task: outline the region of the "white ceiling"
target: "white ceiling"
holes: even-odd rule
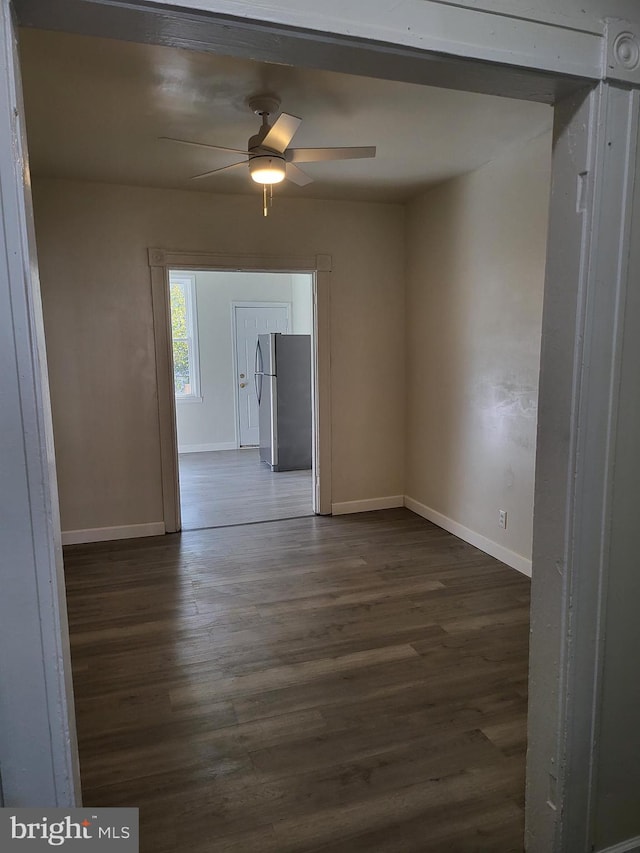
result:
[[[536,136],[551,128],[552,108],[541,104],[323,71],[295,68],[178,49],[34,30],[21,30],[20,39],[31,168],[34,176],[55,176],[118,183],[228,193],[260,192],[244,168],[197,181],[189,177],[236,161],[234,155],[159,141],[159,136],[171,136],[242,149],[261,123],[246,105],[247,96],[272,91],[282,99],[282,109],[304,119],[292,143],[296,147],[377,145],[377,157],[372,160],[304,164],[303,168],[315,181],[303,188],[287,182],[275,192],[299,197],[405,201],[432,183],[475,169],[506,149]]]

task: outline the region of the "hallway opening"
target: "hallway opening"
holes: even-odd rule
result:
[[[222,526],[310,515],[314,512],[315,431],[317,422],[315,352],[314,281],[311,273],[294,273],[201,269],[172,269],[168,271],[171,320],[171,340],[181,520],[181,529]]]

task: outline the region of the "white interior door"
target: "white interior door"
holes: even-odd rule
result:
[[[270,305],[259,305],[251,304],[234,306],[236,372],[238,408],[238,433],[241,446],[255,446],[259,445],[258,410],[254,379],[254,359],[258,335],[273,332],[289,333],[290,329],[290,308],[288,304],[277,303]]]

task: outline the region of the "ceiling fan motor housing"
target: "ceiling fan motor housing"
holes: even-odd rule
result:
[[[268,94],[261,94],[249,97],[246,102],[249,107],[255,114],[260,116],[267,115],[274,115],[279,112],[281,103],[280,99],[276,95],[267,93]]]

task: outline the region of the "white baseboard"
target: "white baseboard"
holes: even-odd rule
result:
[[[446,516],[408,496],[404,497],[404,506],[419,515],[481,550],[529,577],[532,573],[532,561],[516,553],[451,519]]]
[[[227,450],[236,450],[238,447],[236,442],[217,442],[219,443],[193,444],[182,445],[178,447],[178,453],[188,453],[205,452]]]
[[[401,494],[396,496],[390,496],[346,502],[332,503],[331,511],[333,515],[337,515],[364,512],[400,507],[404,506],[404,498]]]
[[[165,535],[165,522],[153,522],[151,523],[76,530],[62,531],[62,545],[79,544],[160,535]]]
[[[640,850],[640,836],[626,840],[614,846],[605,849],[598,852],[600,853],[638,853]]]

